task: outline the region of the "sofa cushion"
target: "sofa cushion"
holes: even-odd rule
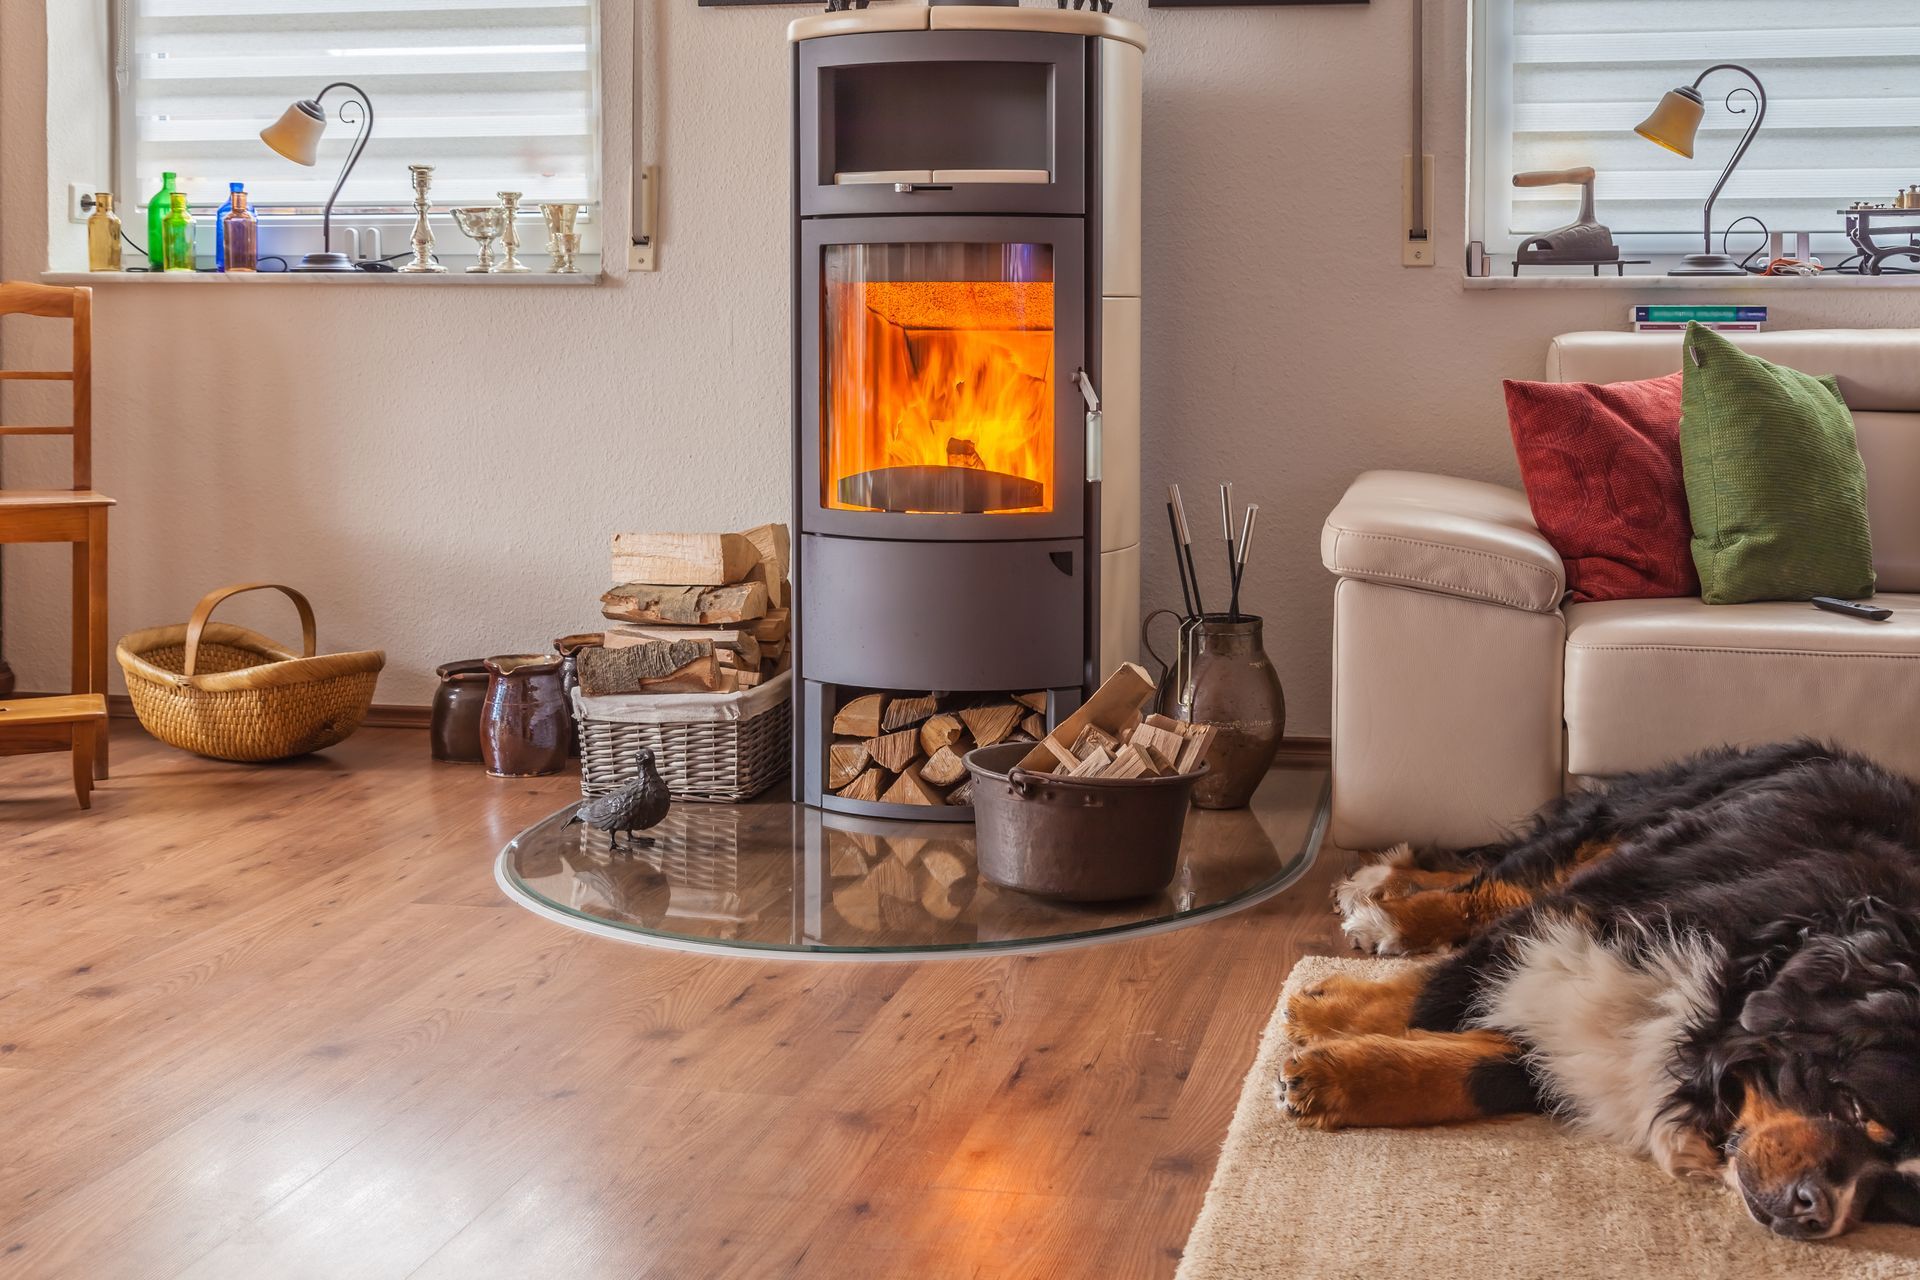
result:
[[[1524,493],[1502,486],[1445,476],[1393,471],[1371,471],[1359,475],[1327,519],[1321,536],[1324,567],[1340,576],[1447,594],[1542,613],[1555,611],[1565,591],[1564,567],[1558,554],[1536,528]]]
[[[1697,599],[1616,601],[1568,606],[1565,687],[1568,770],[1578,775],[1606,776],[1644,768],[1719,744],[1749,745],[1809,736],[1850,746],[1920,780],[1920,599],[1920,595],[1881,593],[1873,602],[1894,612],[1889,622],[1873,623],[1828,613],[1796,601],[1710,606]]]
[[[1747,353],[1716,332],[1691,324],[1686,332],[1681,450],[1693,532],[1692,548],[1704,598],[1715,605],[1765,600],[1805,600],[1820,594],[1858,599],[1875,588],[1865,475],[1850,413],[1833,378],[1803,373]]]
[[[1510,428],[1531,510],[1541,531],[1563,559],[1571,600],[1585,601],[1698,595],[1699,584],[1689,546],[1691,528],[1682,476],[1679,437],[1682,377],[1678,371],[1657,379],[1610,384],[1503,381]]]

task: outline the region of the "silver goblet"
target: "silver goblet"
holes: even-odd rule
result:
[[[488,273],[494,269],[493,242],[501,235],[504,225],[504,210],[498,206],[453,208],[449,211],[459,229],[479,245],[476,264],[466,269],[468,273]]]
[[[519,240],[516,221],[521,192],[502,191],[497,193],[503,208],[503,239],[504,259],[493,269],[499,273],[515,274],[528,272],[532,269],[519,262],[517,255]]]
[[[543,203],[540,207],[549,233],[548,250],[552,260],[549,273],[575,273],[571,253],[565,250],[562,238],[575,232],[577,217],[582,206],[577,203]]]

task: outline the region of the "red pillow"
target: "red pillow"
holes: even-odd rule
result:
[[[1691,535],[1679,442],[1682,378],[1679,372],[1652,380],[1604,384],[1503,381],[1510,427],[1530,506],[1539,529],[1564,560],[1571,599],[1575,602],[1698,595],[1700,587],[1689,544]]]

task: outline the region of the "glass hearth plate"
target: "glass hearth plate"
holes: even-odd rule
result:
[[[823,812],[777,800],[738,805],[680,803],[649,835],[653,843],[629,851],[614,850],[605,834],[568,823],[572,805],[519,834],[499,855],[495,877],[509,897],[550,919],[596,934],[670,949],[717,953],[775,953],[794,957],[879,959],[1058,949],[1182,927],[1251,906],[1287,889],[1310,867],[1320,847],[1329,808],[1325,769],[1276,769],[1246,810],[1189,812],[1179,869],[1171,888],[1155,898],[1093,905],[1057,903],[987,884],[976,873],[971,825],[884,821]]]

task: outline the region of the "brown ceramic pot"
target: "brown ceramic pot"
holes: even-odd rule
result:
[[[483,660],[474,659],[444,664],[435,670],[441,682],[433,699],[430,739],[432,759],[452,762],[472,763],[481,761],[481,725],[485,710],[490,677]]]
[[[563,688],[566,696],[569,715],[569,755],[575,757],[579,755],[578,728],[573,719],[572,695],[578,686],[577,663],[580,652],[586,648],[602,646],[604,633],[579,633],[554,639],[553,647],[562,657]]]
[[[484,664],[490,678],[480,736],[483,762],[489,774],[498,777],[524,777],[557,774],[566,767],[572,719],[567,707],[561,656],[551,654],[502,656],[487,659]]]
[[[1262,618],[1242,613],[1236,621],[1223,614],[1209,614],[1188,622],[1182,632],[1182,647],[1168,691],[1174,695],[1172,705],[1162,708],[1181,720],[1212,725],[1216,733],[1206,758],[1209,772],[1195,785],[1193,803],[1208,810],[1245,807],[1271,767],[1284,736],[1285,706],[1282,686],[1263,648]]]

